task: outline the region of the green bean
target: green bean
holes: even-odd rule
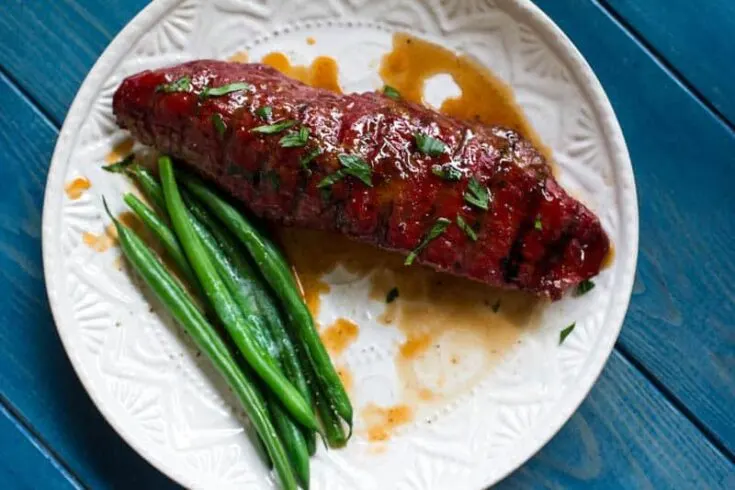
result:
[[[259,314],[256,303],[247,283],[241,276],[233,264],[219,247],[216,240],[205,226],[195,217],[191,215],[191,223],[197,236],[200,240],[202,245],[208,254],[216,270],[240,311],[247,320],[246,324],[249,334],[259,345],[261,349],[269,354],[274,366],[279,354],[279,350],[267,334],[268,328]]]
[[[208,210],[203,208],[196,199],[186,199],[188,208],[192,215],[206,226],[215,238],[219,246],[240,273],[243,280],[248,282],[247,286],[257,306],[255,306],[266,321],[278,346],[285,373],[309,403],[312,403],[311,391],[303,373],[303,368],[297,354],[293,343],[282,320],[277,306],[271,297],[266,285],[262,283],[259,273],[254,270],[229,231],[223,228],[222,224],[211,215]]]
[[[270,353],[279,369],[284,370],[281,361],[281,350],[273,338],[269,329],[262,317],[252,284],[244,274],[242,268],[238,268],[219,245],[212,232],[201,222],[207,219],[205,211],[193,200],[184,195],[186,204],[191,213],[192,223],[199,238],[212,259],[216,269],[241,311],[249,321],[251,329],[250,333],[260,344],[262,348]],[[275,426],[287,451],[288,456],[297,477],[304,488],[309,488],[309,454],[307,445],[300,428],[283,409],[273,395],[269,393],[267,403]]]
[[[277,332],[272,331],[263,316],[258,296],[265,291],[259,281],[255,280],[254,272],[237,248],[225,253],[226,247],[221,247],[211,230],[201,223],[207,222],[213,229],[217,229],[222,241],[232,243],[232,239],[199,204],[188,196],[184,195],[185,202],[190,212],[195,230],[213,261],[217,270],[242,312],[251,322],[253,329],[252,335],[277,361],[278,367],[293,381],[284,367],[284,341],[276,341]],[[304,433],[288,416],[278,404],[276,400],[271,399],[268,404],[275,424],[287,449],[290,460],[304,488],[308,488],[310,448],[307,437],[314,441],[314,431],[304,428]],[[304,378],[297,365],[299,377]]]
[[[192,287],[198,287],[198,282],[174,233],[159,217],[156,213],[132,193],[125,193],[123,200],[162,244],[165,250],[174,262],[185,280],[187,280]]]
[[[231,234],[205,209],[193,199],[185,199],[186,204],[194,219],[204,223],[226,255],[240,272],[240,286],[245,290],[249,289],[254,300],[265,319],[281,351],[282,366],[286,375],[310,405],[312,404],[312,395],[303,373],[303,369],[296,354],[294,346],[284,326],[277,306],[273,301],[267,289],[242,253]],[[165,209],[163,192],[157,179],[149,170],[138,165],[133,165],[131,173],[141,187],[147,198]],[[310,456],[316,452],[315,431],[304,428],[304,435]]]
[[[312,387],[314,394],[314,401],[319,418],[321,423],[323,436],[329,447],[336,448],[343,447],[346,443],[349,437],[346,436],[339,415],[331,408],[329,400],[323,392],[321,386],[315,382],[314,377],[313,369],[308,360],[304,360],[305,367],[304,372],[308,384]],[[297,353],[302,360],[305,354],[298,345]]]
[[[288,411],[298,422],[309,428],[317,429],[316,420],[311,408],[298,391],[277,368],[272,360],[248,333],[253,330],[248,324],[248,319],[242,314],[216,270],[214,265],[193,228],[192,221],[179,192],[174,174],[173,165],[169,157],[160,157],[159,162],[159,170],[168,211],[175,231],[190,263],[208,299],[245,359],[253,369],[266,383]]]
[[[159,182],[150,170],[138,164],[132,164],[125,172],[134,178],[140,187],[145,196],[164,217],[168,216],[164,194]]]
[[[136,234],[113,217],[105,202],[105,208],[117,229],[121,250],[133,267],[167,309],[184,328],[233,389],[262,440],[273,463],[283,488],[293,490],[298,487],[284,448],[269,417],[265,402],[257,390],[238,368],[235,360],[225,344],[195,305],[191,298]]]
[[[306,441],[299,425],[294,422],[284,410],[279,401],[269,393],[270,397],[268,401],[268,405],[274,425],[277,429],[283,443],[287,450],[287,454],[293,470],[300,483],[303,488],[308,490],[310,478],[310,456]]]
[[[185,175],[182,180],[185,186],[207,206],[230,230],[246,247],[254,259],[269,284],[283,304],[291,324],[297,331],[297,337],[304,346],[307,354],[326,396],[337,412],[351,427],[353,413],[350,401],[313,324],[313,320],[296,285],[288,265],[276,246],[260,233],[233,207],[195,178]]]

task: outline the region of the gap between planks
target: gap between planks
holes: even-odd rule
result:
[[[735,134],[735,125],[718,109],[678,70],[636,29],[623,17],[605,0],[588,0],[593,4],[599,8],[613,23],[630,37],[639,47],[646,54],[673,80],[678,83],[681,87],[721,124],[728,129],[731,133]]]
[[[78,477],[67,465],[64,461],[36,431],[34,427],[19,413],[5,397],[4,395],[0,394],[0,411],[4,413],[15,425],[18,429],[48,460],[74,487],[80,490],[86,488]]]
[[[673,408],[679,412],[694,425],[713,446],[717,450],[731,462],[735,464],[735,456],[727,447],[719,437],[704,424],[682,403],[680,399],[661,382],[619,342],[616,342],[615,349],[622,357],[638,370],[641,374],[654,388],[660,392],[667,401],[671,404]]]

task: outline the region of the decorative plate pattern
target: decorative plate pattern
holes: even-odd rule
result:
[[[631,166],[622,134],[607,98],[588,65],[561,31],[528,0],[155,0],[118,35],[92,69],[76,97],[59,137],[48,178],[43,217],[43,254],[48,293],[60,336],[77,372],[97,406],[126,441],[162,471],[189,488],[271,488],[274,483],[249,444],[242,427],[248,423],[227,389],[178,328],[160,310],[115,257],[120,251],[94,252],[82,242],[82,233],[105,233],[100,196],[119,196],[130,184],[101,170],[100,165],[109,149],[126,136],[115,126],[111,111],[111,95],[124,77],[140,70],[202,57],[223,58],[245,50],[253,60],[272,50],[285,51],[298,64],[322,54],[334,56],[340,64],[341,83],[346,91],[373,90],[381,85],[374,66],[390,48],[392,32],[406,31],[475,57],[513,86],[517,98],[545,143],[552,148],[564,185],[596,210],[616,246],[616,261],[596,279],[597,288],[583,298],[562,300],[543,312],[542,327],[525,333],[521,342],[471,390],[401,430],[377,452],[358,434],[344,451],[319,451],[312,466],[313,489],[411,489],[480,488],[498,481],[535,453],[568,419],[596,380],[618,335],[631,293],[638,246],[637,201]],[[395,334],[375,331],[360,320],[368,332],[342,356],[355,373],[355,398],[363,401],[390,396],[389,360],[396,348]],[[380,305],[368,304],[364,281],[332,276],[333,290],[324,302],[320,319],[360,315]],[[91,180],[92,189],[76,201],[63,194],[64,183],[82,174]],[[562,346],[557,346],[559,328],[576,319],[577,328]],[[316,47],[304,43],[306,35],[318,38]]]

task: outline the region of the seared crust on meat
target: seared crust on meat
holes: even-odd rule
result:
[[[457,120],[416,104],[394,100],[378,93],[342,95],[306,86],[265,65],[203,60],[137,74],[125,80],[114,94],[113,108],[119,125],[131,131],[137,139],[182,160],[246,206],[255,215],[283,225],[337,231],[357,240],[406,254],[415,249],[440,217],[453,222],[418,254],[418,263],[495,286],[520,289],[557,299],[568,288],[598,273],[610,245],[597,217],[582,204],[568,195],[555,181],[544,158],[520,134],[506,128]],[[350,173],[329,186],[319,187],[324,178],[344,168],[339,156],[358,155],[370,169],[372,187]],[[490,191],[488,211],[478,208],[464,198],[472,178]],[[415,134],[428,135],[444,143],[444,152],[433,157],[419,150]],[[250,88],[212,97],[199,96],[206,87],[218,87],[237,82],[246,82]],[[283,147],[281,137],[302,127],[310,131],[303,147]],[[295,121],[292,127],[273,135],[256,132],[254,128],[283,121]],[[185,92],[167,92],[156,88],[188,76],[191,81]],[[446,180],[431,170],[448,164],[459,171],[459,180]],[[458,215],[476,231],[476,241],[455,223]],[[256,110],[268,106],[272,112],[265,120]],[[301,160],[319,149],[320,153],[305,165]],[[213,124],[213,117],[221,118],[225,130]]]

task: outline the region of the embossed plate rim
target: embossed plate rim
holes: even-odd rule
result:
[[[524,444],[516,444],[504,463],[503,472],[492,481],[476,481],[479,484],[488,485],[504,477],[532,456],[556,433],[577,408],[593,385],[611,352],[620,330],[632,290],[638,247],[638,217],[636,191],[629,157],[622,133],[609,101],[590,67],[568,38],[540,9],[527,0],[506,0],[503,6],[504,10],[516,12],[524,18],[563,61],[592,103],[596,114],[602,119],[605,142],[616,165],[617,177],[625,184],[630,202],[622,203],[631,213],[627,225],[628,255],[617,259],[626,261],[628,267],[621,272],[621,287],[609,304],[610,315],[601,338],[603,355],[587,360],[586,370],[578,376],[578,383],[565,392],[567,402],[556,405],[557,410],[544,421],[543,427],[536,426]],[[117,63],[151,26],[180,4],[180,0],[157,0],[146,7],[118,34],[90,71],[73,102],[60,133],[49,171],[44,201],[43,220],[43,256],[47,290],[52,311],[62,342],[76,372],[93,401],[113,428],[138,452],[163,472],[183,485],[199,484],[188,475],[159,458],[151,448],[139,442],[130,432],[118,411],[109,406],[90,381],[82,361],[77,357],[70,332],[63,327],[69,313],[68,308],[59,297],[56,265],[52,248],[55,243],[50,235],[59,216],[54,206],[63,186],[64,171],[72,149],[76,131],[87,117],[96,94]],[[477,470],[476,475],[479,480],[484,480],[484,473]]]

